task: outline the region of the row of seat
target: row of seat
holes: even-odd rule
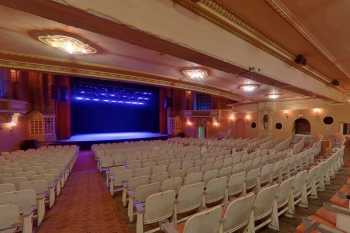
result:
[[[191,156],[201,154],[201,155],[220,152],[228,154],[232,151],[241,150],[233,146],[229,147],[225,146],[226,147],[221,146],[221,140],[211,140],[216,143],[211,143],[210,146],[206,145],[205,146],[201,145],[190,146],[181,144],[174,143],[173,139],[165,141],[160,141],[158,145],[153,142],[148,144],[144,142],[138,143],[139,142],[132,143],[134,145],[130,146],[131,143],[125,144],[120,145],[116,144],[107,144],[93,145],[93,149],[96,158],[98,162],[99,169],[102,170],[106,167],[122,165],[126,163],[126,161],[133,160],[147,160],[152,159],[156,160],[160,157],[165,157],[182,158],[187,157],[186,154]],[[257,139],[245,140],[245,141],[250,145],[255,145],[254,141]],[[268,137],[260,140],[261,142],[265,142]],[[130,147],[125,147],[126,144]],[[234,140],[237,141],[242,141],[240,140]]]
[[[335,233],[339,233],[350,232],[350,205],[349,201],[350,191],[350,179],[349,177],[347,183],[340,188],[331,198],[328,202],[323,204],[323,206],[319,209],[311,216],[303,220],[303,222],[296,229],[296,233],[305,233],[309,232],[318,233],[326,232]]]
[[[0,165],[0,204],[2,209],[11,208],[11,211],[0,212],[0,232],[4,231],[12,232],[16,229],[26,233],[31,233],[33,229],[33,224],[39,226],[45,217],[46,208],[51,208],[54,204],[57,196],[60,195],[61,191],[65,184],[75,162],[79,148],[75,146],[48,146],[36,150],[20,151],[15,151],[11,153],[6,153],[1,156]]]
[[[200,173],[190,173],[183,179],[180,177],[167,178],[162,182],[149,183],[149,177],[145,176],[141,177],[136,177],[130,180],[128,184],[124,186],[122,198],[124,206],[126,205],[126,198],[129,193],[129,218],[132,219],[133,203],[141,203],[152,193],[169,189],[173,189],[179,192],[183,196],[189,195],[188,190],[191,184],[198,182],[203,182],[205,190],[211,190],[211,198],[206,198],[205,203],[209,204],[225,196],[227,200],[231,196],[241,193],[244,193],[255,188],[259,191],[261,187],[272,183],[276,180],[281,182],[283,179],[281,173],[276,176],[272,173],[271,166],[266,165],[262,168],[253,169],[247,172],[244,171],[239,173],[226,176],[219,175],[216,170],[209,171],[202,176]],[[322,179],[325,178],[329,178],[328,170],[312,169],[309,175],[302,173],[300,179],[297,179],[298,183],[296,185],[304,182],[298,180],[303,179],[305,183],[308,177],[308,190],[312,191],[314,177],[320,178],[313,173],[320,172],[325,172]],[[329,169],[336,169],[337,160],[333,159],[326,163],[324,162],[328,166],[321,166]],[[301,185],[296,190],[302,190]]]
[[[279,224],[278,217],[285,213],[288,216],[293,216],[295,205],[306,207],[308,203],[307,198],[317,198],[317,192],[323,190],[322,183],[326,183],[330,182],[330,177],[334,177],[336,171],[342,166],[341,148],[330,157],[313,167],[308,171],[302,171],[278,184],[268,186],[256,191],[256,196],[253,194],[243,195],[243,197],[225,203],[221,203],[212,209],[206,210],[190,217],[184,225],[183,231],[192,233],[213,232],[234,232],[240,228],[247,227],[247,232],[254,232],[267,224],[272,229],[279,230]],[[177,219],[178,209],[192,210],[188,208],[182,206],[191,206],[195,207],[194,203],[197,202],[197,208],[203,207],[205,203],[207,192],[202,190],[203,198],[197,197],[190,200],[191,195],[181,195],[174,190],[169,190],[151,194],[145,199],[144,206],[139,202],[134,205],[137,213],[137,233],[142,233],[145,225],[167,221],[172,217],[172,224],[163,224],[162,230],[168,232],[174,232],[174,226],[179,222]],[[191,186],[201,188],[202,183],[198,183]],[[219,200],[230,200],[221,197]],[[319,169],[324,166],[328,169]],[[220,183],[216,179],[214,183]],[[204,200],[202,202],[197,200]]]

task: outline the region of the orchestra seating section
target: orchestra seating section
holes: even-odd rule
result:
[[[209,139],[175,138],[164,141],[149,141],[103,144],[97,144],[92,147],[99,170],[104,177],[109,191],[112,196],[119,192],[122,197],[122,204],[127,210],[129,222],[136,225],[136,233],[161,231],[172,233],[178,232],[195,233],[218,232],[222,233],[235,232],[243,229],[249,233],[255,232],[266,226],[279,232],[279,219],[282,215],[293,218],[296,206],[307,208],[309,199],[317,199],[320,192],[325,191],[343,165],[344,146],[340,145],[335,146],[327,156],[320,156],[321,150],[321,142],[313,138],[292,137],[282,140],[269,137],[259,137],[248,139],[225,139],[219,140]],[[344,224],[349,216],[337,214],[340,224]],[[349,211],[347,200],[344,209],[338,212]],[[338,224],[331,224],[334,230],[338,229]],[[338,230],[333,232],[350,232]],[[339,229],[345,228],[339,224]],[[301,230],[296,232],[309,232]]]
[[[2,153],[0,157],[0,233],[10,233],[17,232],[30,233],[37,229],[45,218],[45,212],[54,206],[56,198],[59,196],[70,174],[78,154],[79,148],[76,146],[49,146],[38,149],[32,149],[25,151],[16,151],[9,153]]]

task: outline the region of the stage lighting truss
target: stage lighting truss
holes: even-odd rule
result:
[[[119,88],[117,89],[99,88],[95,86],[89,87],[75,89],[73,96],[73,99],[77,101],[88,101],[93,102],[117,104],[134,105],[142,106],[146,105],[151,101],[153,97],[153,93],[148,91],[139,91]]]

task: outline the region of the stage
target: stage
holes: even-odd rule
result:
[[[103,143],[120,142],[131,141],[150,140],[167,139],[168,135],[164,134],[149,132],[121,132],[117,133],[108,133],[86,134],[79,134],[73,135],[68,139],[62,140],[58,140],[53,144],[60,145],[69,145],[74,144],[78,145],[84,149],[88,149],[94,144]]]

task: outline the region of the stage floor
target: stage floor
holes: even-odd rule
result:
[[[73,143],[82,142],[98,142],[96,143],[103,141],[103,142],[108,141],[122,141],[139,140],[156,139],[160,138],[167,137],[167,135],[158,133],[148,132],[121,132],[119,133],[108,133],[86,134],[79,134],[73,135],[68,139],[58,141],[61,142]]]

